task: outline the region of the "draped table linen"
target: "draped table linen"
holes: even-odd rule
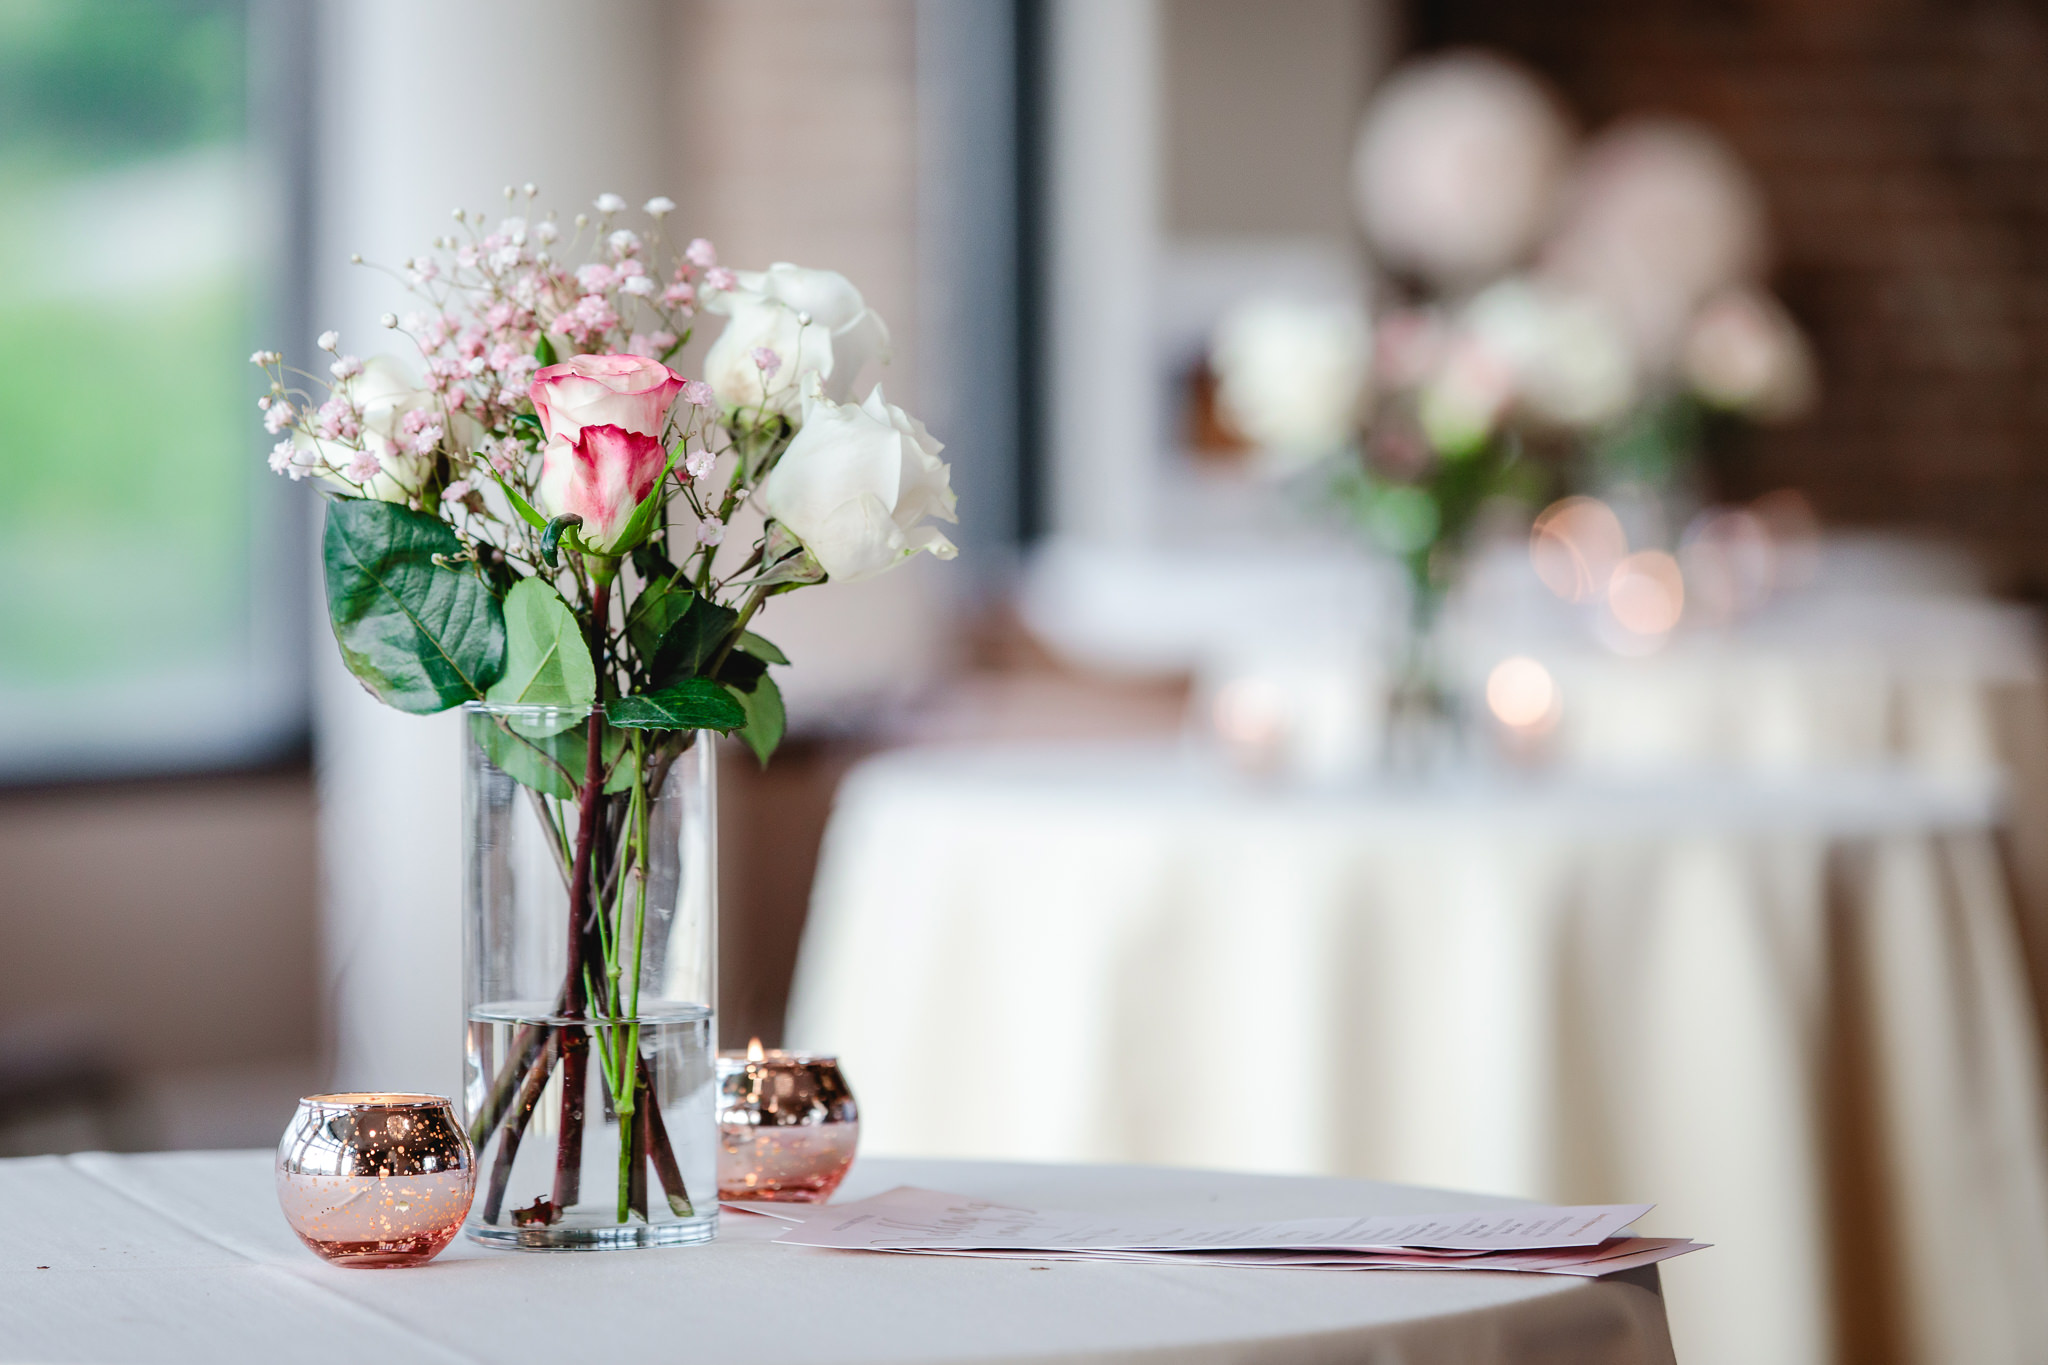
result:
[[[899,1256],[770,1245],[783,1223],[727,1213],[718,1240],[705,1246],[611,1253],[532,1254],[455,1244],[432,1265],[408,1271],[370,1271],[329,1267],[296,1242],[276,1207],[267,1151],[1,1160],[0,1360],[237,1365],[457,1365],[491,1361],[745,1361],[752,1365],[996,1361],[1323,1365],[1672,1365],[1655,1267],[1602,1281],[1503,1273],[1353,1272]],[[1224,1219],[1497,1206],[1498,1200],[1358,1182],[1154,1170],[861,1159],[840,1193],[850,1201],[906,1182],[1037,1207]]]

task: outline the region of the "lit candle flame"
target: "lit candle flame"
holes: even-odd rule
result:
[[[749,1042],[747,1050],[747,1060],[751,1063],[757,1063],[763,1061],[765,1057],[765,1052],[758,1037],[752,1037]]]

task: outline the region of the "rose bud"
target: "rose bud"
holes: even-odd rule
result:
[[[583,519],[577,534],[584,545],[601,554],[619,554],[633,547],[617,543],[638,504],[652,491],[666,466],[667,452],[657,437],[607,423],[580,427],[572,440],[558,435],[546,444],[537,492],[549,516],[578,515]]]

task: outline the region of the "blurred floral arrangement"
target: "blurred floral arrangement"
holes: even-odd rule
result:
[[[759,272],[727,270],[703,238],[674,244],[664,231],[674,203],[653,198],[635,229],[619,196],[605,194],[565,232],[552,216],[533,217],[533,186],[505,195],[523,210],[490,226],[483,215],[456,211],[456,229],[398,272],[422,309],[380,321],[412,342],[418,361],[343,354],[336,332],[322,334],[328,376],[286,369],[277,351],[253,357],[270,377],[261,407],[275,472],[326,485],[324,572],[333,629],[346,666],[379,701],[415,714],[478,702],[471,728],[492,762],[528,790],[554,838],[569,891],[570,959],[559,1010],[613,1022],[597,1058],[619,1115],[653,1103],[637,1052],[639,967],[650,854],[647,812],[679,755],[705,730],[739,734],[764,763],[784,733],[783,702],[768,669],[788,659],[750,627],[767,601],[803,586],[868,578],[925,551],[949,559],[955,549],[927,518],[955,519],[949,469],[924,425],[859,382],[887,357],[888,329],[840,274],[779,263]],[[697,379],[670,369],[701,310],[725,318]],[[720,553],[744,508],[758,528],[746,553]],[[627,1221],[630,1193],[622,1158],[618,1221]],[[658,1126],[640,1126],[633,1141],[665,1143]],[[672,1154],[641,1152],[669,1171]]]
[[[1220,414],[1257,449],[1262,467],[1284,477],[1315,469],[1332,501],[1411,572],[1419,626],[1425,629],[1480,508],[1501,495],[1538,506],[1559,481],[1622,506],[1636,542],[1670,548],[1671,525],[1689,515],[1695,457],[1720,424],[1785,420],[1806,410],[1815,394],[1814,362],[1800,329],[1762,283],[1769,256],[1761,198],[1738,159],[1710,131],[1670,119],[1625,120],[1580,146],[1555,100],[1531,74],[1491,54],[1461,52],[1411,62],[1386,81],[1366,114],[1353,159],[1354,205],[1379,277],[1372,311],[1352,301],[1265,296],[1246,298],[1216,328],[1210,359]]]

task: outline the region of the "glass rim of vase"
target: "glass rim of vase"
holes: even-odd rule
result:
[[[461,709],[468,713],[497,716],[570,717],[581,719],[602,711],[602,707],[592,704],[571,706],[543,703],[511,702],[497,702],[481,699],[474,699],[461,703]]]

